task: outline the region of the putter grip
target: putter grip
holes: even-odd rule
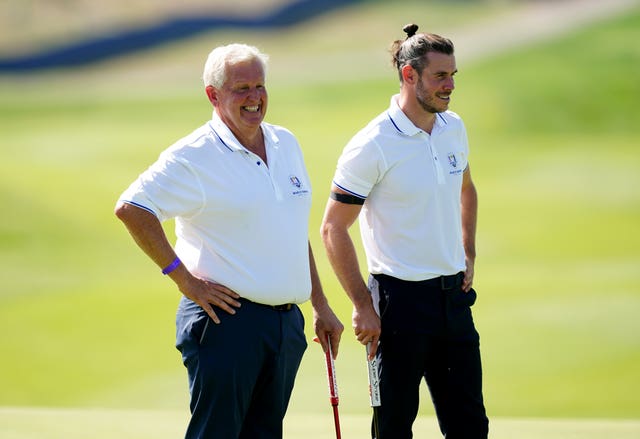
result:
[[[371,346],[370,342],[366,346],[368,373],[369,388],[370,400],[371,407],[381,407],[381,399],[379,383],[379,373],[378,366],[377,357],[375,357],[371,360],[369,360],[369,354]]]
[[[329,347],[328,351],[326,353],[326,363],[330,396],[330,401],[332,406],[337,406],[339,402],[338,391],[335,370],[335,365],[333,357],[331,348],[331,344],[329,339],[327,336],[327,340]]]

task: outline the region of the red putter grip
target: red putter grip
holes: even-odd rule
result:
[[[331,346],[329,343],[329,350],[325,353],[330,393],[330,399],[331,405],[336,406],[338,405],[339,401],[337,385],[335,374],[334,361],[331,351]]]
[[[330,402],[332,406],[337,406],[339,403],[338,389],[337,384],[335,372],[335,366],[330,339],[331,338],[327,337],[328,349],[325,353],[326,365],[330,395]],[[316,336],[314,339],[315,342],[319,342],[319,340]]]
[[[334,422],[336,434],[336,439],[341,439],[340,423],[339,420],[338,405],[339,401],[334,363],[334,359],[332,353],[330,337],[327,334],[327,339],[328,349],[325,353],[326,365],[328,379],[330,398],[330,402],[333,408]],[[313,341],[319,342],[319,340],[316,336]]]

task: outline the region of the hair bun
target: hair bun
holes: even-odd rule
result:
[[[407,38],[409,38],[415,35],[418,29],[418,25],[414,24],[408,24],[403,27],[403,31],[407,34]]]

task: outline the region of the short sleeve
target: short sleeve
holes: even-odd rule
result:
[[[366,142],[353,140],[348,143],[339,159],[333,181],[335,185],[348,192],[361,198],[366,198],[369,194],[373,187],[379,180],[383,172],[383,158],[378,148],[372,141]]]
[[[120,197],[120,201],[138,206],[151,212],[161,221],[167,220],[178,216],[183,217],[189,217],[198,213],[203,208],[203,192],[199,178],[189,165],[187,161],[168,153],[163,153],[160,158],[136,179],[123,193]]]

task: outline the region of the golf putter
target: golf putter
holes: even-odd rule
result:
[[[341,439],[340,425],[338,407],[339,401],[337,384],[335,370],[335,365],[331,346],[330,337],[327,335],[328,350],[325,354],[326,360],[326,365],[331,407],[332,405],[334,419],[334,423],[336,435],[336,439]],[[318,338],[314,338],[314,341],[319,342]]]
[[[374,439],[380,439],[379,428],[378,412],[381,405],[381,399],[379,383],[379,374],[377,358],[375,357],[371,360],[369,360],[369,356],[371,348],[371,341],[366,346],[366,355],[368,370],[369,392],[370,398],[370,402],[373,412],[373,427]]]

